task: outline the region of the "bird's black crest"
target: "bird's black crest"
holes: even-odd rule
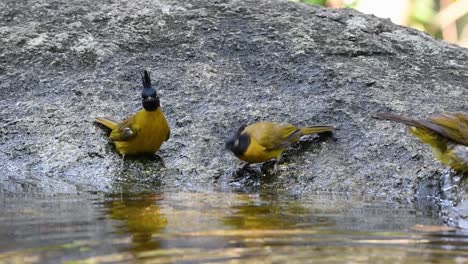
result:
[[[148,111],[153,111],[159,108],[160,104],[159,97],[156,90],[152,87],[149,72],[145,69],[142,78],[143,87],[142,94],[142,101],[144,109]]]
[[[150,88],[151,86],[151,82],[149,72],[146,70],[144,70],[144,75],[142,77],[143,87],[146,88]]]

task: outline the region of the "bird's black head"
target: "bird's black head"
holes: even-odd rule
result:
[[[236,156],[240,156],[244,154],[249,146],[250,144],[250,138],[248,134],[246,133],[242,133],[246,127],[246,125],[242,125],[237,131],[234,135],[225,141],[225,148],[233,152]]]
[[[148,71],[144,70],[144,74],[142,77],[143,86],[142,95],[142,103],[145,110],[149,111],[153,111],[157,109],[160,105],[160,102],[159,97],[156,90],[152,87],[150,77]]]

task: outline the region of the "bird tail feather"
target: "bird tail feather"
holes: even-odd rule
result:
[[[301,131],[303,135],[313,134],[317,133],[328,132],[335,130],[336,129],[332,126],[311,126],[309,127],[304,127],[300,128]]]
[[[95,121],[96,123],[101,124],[108,128],[112,130],[116,129],[118,126],[118,122],[115,121],[111,119],[102,117],[99,117],[95,119]]]
[[[416,119],[403,116],[396,115],[388,113],[375,113],[372,117],[376,119],[393,121],[411,126],[418,127],[422,127],[422,126]]]

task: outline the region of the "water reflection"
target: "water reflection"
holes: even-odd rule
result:
[[[159,249],[161,246],[161,241],[153,239],[153,235],[161,232],[166,228],[168,221],[167,219],[161,211],[158,201],[163,200],[164,196],[162,195],[150,194],[143,194],[139,196],[126,196],[119,199],[110,201],[105,204],[108,209],[108,213],[111,219],[122,221],[117,226],[117,233],[124,234],[130,233],[133,236],[131,240],[133,244],[131,251],[136,252]]]
[[[124,195],[117,197],[89,196],[13,198],[2,200],[0,204],[0,263],[32,262],[37,263],[76,261],[90,263],[138,262],[167,263],[203,263],[210,262],[251,263],[266,262],[270,263],[337,262],[366,263],[382,262],[421,263],[432,262],[447,263],[468,261],[468,234],[441,227],[442,222],[430,211],[420,211],[417,207],[388,200],[378,201],[361,197],[337,196],[328,194],[297,197],[267,193],[245,194],[218,192],[207,193],[167,192],[163,194]]]
[[[298,202],[289,202],[287,203],[281,202],[275,199],[270,195],[264,196],[246,196],[238,196],[241,203],[234,205],[230,208],[232,215],[226,216],[222,221],[224,225],[236,228],[241,230],[252,229],[289,229],[297,226],[300,222],[300,216],[305,215],[310,213],[310,211]]]

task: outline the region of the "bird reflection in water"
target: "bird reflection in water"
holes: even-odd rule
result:
[[[159,233],[166,228],[168,221],[166,217],[161,213],[160,208],[157,202],[158,201],[163,199],[163,195],[147,194],[129,197],[122,197],[122,199],[112,201],[108,203],[109,213],[111,219],[122,221],[118,228],[117,233],[125,234],[130,233],[132,236],[132,241],[133,245],[132,252],[138,252],[160,249],[160,241],[153,239],[153,234]]]
[[[245,195],[244,203],[239,204],[232,207],[234,211],[232,215],[224,218],[223,223],[227,226],[233,227],[240,230],[272,230],[296,228],[298,223],[302,220],[301,216],[308,214],[308,209],[300,205],[300,203],[291,202],[287,203],[278,201],[273,197],[262,197],[259,200]]]

